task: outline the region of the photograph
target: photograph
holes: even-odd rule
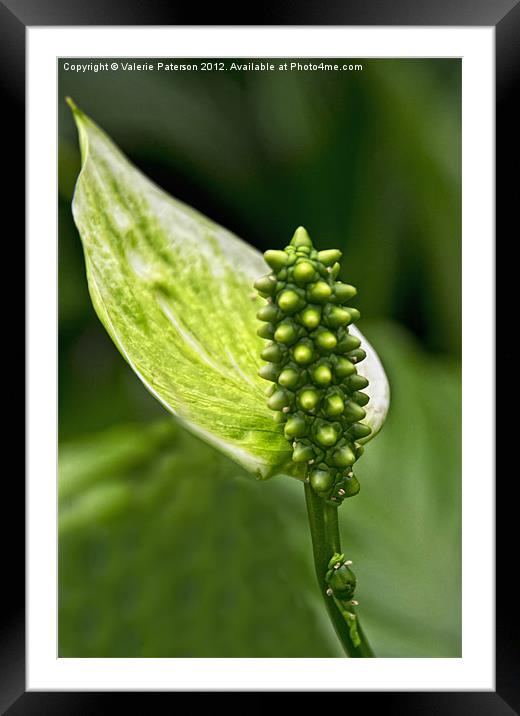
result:
[[[57,58],[58,264],[58,658],[462,658],[462,59],[458,57],[62,57]]]
[[[24,308],[25,390],[8,380],[25,407],[25,474],[4,479],[3,580],[5,604],[0,625],[0,714],[19,716],[102,714],[115,708],[176,709],[183,694],[340,693],[350,709],[380,706],[391,716],[520,716],[516,591],[510,587],[515,561],[514,478],[497,468],[498,438],[510,439],[516,424],[499,411],[507,349],[498,339],[499,291],[514,291],[516,280],[498,280],[498,246],[514,240],[516,226],[520,68],[520,0],[279,2],[229,8],[149,0],[0,0],[0,96],[5,184],[6,249],[21,249],[21,263],[7,258],[8,277],[24,265],[25,294],[13,294],[14,306]],[[17,346],[6,323],[4,344]]]

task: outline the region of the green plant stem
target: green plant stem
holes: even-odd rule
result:
[[[350,636],[348,625],[331,597],[327,595],[327,585],[325,577],[329,562],[334,553],[341,553],[341,549],[338,522],[337,507],[328,504],[313,491],[309,483],[305,483],[305,492],[310,530],[312,541],[315,566],[318,582],[328,613],[337,635],[347,655],[353,658],[361,658],[374,657],[374,654],[363,632],[357,615],[357,627],[361,642],[358,646],[354,645]]]

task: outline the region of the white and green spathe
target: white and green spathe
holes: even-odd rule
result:
[[[89,289],[94,308],[120,352],[149,391],[188,428],[261,479],[282,473],[302,478],[302,464],[291,459],[294,452],[265,402],[263,379],[258,376],[263,340],[256,335],[257,322],[255,316],[261,300],[253,290],[255,279],[270,268],[257,250],[208,218],[162,191],[130,162],[99,127],[69,100],[79,132],[82,163],[74,195],[73,212],[84,250]],[[375,351],[358,332],[367,359],[364,364],[370,398],[364,423],[372,429],[371,437],[382,427],[388,407],[388,381]],[[330,278],[313,284],[318,295]],[[280,321],[282,334],[293,319],[289,317]],[[313,298],[311,303],[325,308],[331,302],[322,303]],[[292,299],[289,292],[282,300],[282,307]],[[303,283],[295,283],[297,291],[306,290]],[[288,346],[280,340],[280,352]],[[306,350],[304,341],[297,354]]]

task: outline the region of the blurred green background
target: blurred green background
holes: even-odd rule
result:
[[[305,225],[318,248],[340,247],[344,254],[341,278],[357,285],[362,330],[376,348],[389,374],[393,400],[387,424],[359,462],[360,494],[340,509],[344,549],[355,565],[362,622],[378,656],[461,656],[460,500],[461,190],[461,60],[361,60],[362,72],[105,72],[78,74],[59,69],[59,433],[60,440],[59,651],[61,656],[319,657],[341,655],[316,588],[301,484],[284,477],[260,484],[215,451],[181,429],[149,395],[113,345],[96,316],[89,300],[81,246],[69,209],[80,160],[75,127],[63,98],[68,95],[107,132],[132,161],[165,189],[262,250],[286,245],[297,225]]]

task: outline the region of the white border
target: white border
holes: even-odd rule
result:
[[[494,690],[494,572],[493,395],[493,360],[490,328],[494,325],[493,271],[494,209],[494,28],[372,28],[214,27],[44,28],[28,28],[28,369],[29,387],[27,509],[27,690],[57,689],[186,690],[338,689],[369,690]],[[463,656],[459,659],[410,659],[350,660],[347,671],[342,659],[57,659],[56,654],[56,417],[57,255],[56,182],[56,58],[60,57],[225,57],[463,57]]]

